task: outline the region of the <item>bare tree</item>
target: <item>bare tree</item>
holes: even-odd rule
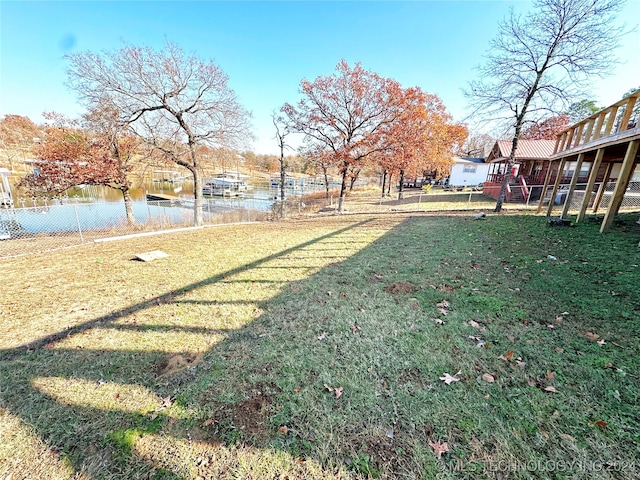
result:
[[[205,62],[192,55],[187,55],[175,44],[168,42],[162,50],[157,51],[147,47],[126,46],[118,50],[102,54],[87,52],[69,55],[70,67],[68,71],[70,85],[77,93],[90,110],[100,105],[111,105],[119,114],[119,122],[123,125],[129,125],[134,133],[160,151],[164,157],[189,170],[193,174],[195,199],[194,220],[196,225],[202,225],[202,162],[197,147],[204,144],[214,147],[236,147],[250,136],[248,120],[250,115],[238,102],[234,92],[229,88],[227,75],[211,61]]]
[[[479,80],[471,82],[465,94],[470,100],[474,116],[487,120],[505,120],[513,135],[509,164],[495,208],[496,213],[501,210],[515,158],[520,133],[525,122],[559,112],[584,92],[587,80],[594,76],[605,76],[616,61],[613,53],[624,30],[613,21],[625,0],[534,0],[533,9],[524,16],[516,15],[512,10],[510,16],[499,23],[497,36],[491,43],[491,49],[483,66],[479,68]]]
[[[276,138],[280,152],[279,160],[280,172],[280,195],[281,209],[280,216],[284,217],[285,187],[286,181],[286,166],[284,152],[285,148],[290,148],[286,143],[286,137],[291,133],[289,128],[285,121],[281,116],[277,116],[274,111],[272,115],[272,119],[276,132]]]
[[[395,80],[385,78],[375,73],[367,71],[358,63],[352,68],[343,60],[336,66],[336,73],[330,76],[318,77],[312,82],[305,80],[301,81],[301,91],[303,98],[295,105],[287,103],[281,109],[288,118],[292,131],[305,134],[305,140],[310,148],[331,156],[331,162],[337,166],[342,177],[338,211],[342,212],[347,189],[347,184],[351,170],[364,164],[376,153],[386,148],[382,141],[386,126],[396,118],[399,112],[394,103],[401,89]]]

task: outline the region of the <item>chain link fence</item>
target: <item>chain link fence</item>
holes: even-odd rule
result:
[[[96,240],[116,236],[194,226],[194,211],[193,198],[185,196],[177,200],[155,201],[146,200],[133,202],[135,224],[127,223],[123,202],[101,202],[83,203],[73,199],[58,200],[52,204],[37,204],[15,208],[0,208],[0,258],[22,255],[90,243]],[[305,197],[291,195],[283,203],[273,197],[208,198],[203,199],[203,220],[205,225],[211,225],[274,220],[308,214],[335,213],[338,207],[338,190],[332,190],[328,199],[322,191]],[[372,188],[369,194],[345,198],[344,210],[348,213],[379,213],[405,211],[486,211],[495,207],[495,200],[479,191],[471,190],[451,193],[439,191],[425,192],[419,190],[407,191],[404,199],[379,198],[376,188]],[[542,194],[545,211],[551,201],[553,215],[559,215],[568,196],[568,185],[561,185],[552,200],[553,187],[530,186],[528,198],[503,204],[503,208],[536,212]],[[590,194],[587,214],[605,213],[612,199],[615,182],[596,184]],[[629,184],[621,205],[620,211],[640,211],[640,182],[634,181]],[[578,185],[572,197],[569,212],[578,213],[585,196],[585,184]]]
[[[0,209],[0,258],[33,253],[90,243],[98,239],[130,234],[194,226],[194,204],[193,199],[182,199],[171,201],[133,201],[134,224],[127,222],[124,204],[119,202],[101,202],[87,203],[73,202]],[[271,218],[270,202],[261,199],[203,199],[203,220],[206,225],[226,224],[266,220]]]

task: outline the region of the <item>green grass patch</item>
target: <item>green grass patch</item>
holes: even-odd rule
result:
[[[198,478],[434,478],[640,478],[640,304],[640,231],[636,216],[620,215],[611,233],[601,236],[598,222],[588,221],[572,228],[547,228],[544,216],[490,216],[486,218],[415,216],[332,217],[327,219],[231,227],[78,249],[71,260],[63,252],[3,262],[4,271],[17,282],[0,299],[11,316],[2,316],[5,334],[0,359],[2,381],[1,409],[10,424],[9,447],[0,449],[0,474],[47,478],[23,468],[41,455],[42,445],[58,453],[45,463],[53,478]],[[171,256],[149,264],[131,262],[132,252],[161,249]],[[18,463],[6,460],[12,447],[23,459]],[[28,288],[40,280],[38,294]],[[438,456],[435,451],[446,442],[447,448]],[[445,373],[458,380],[445,384]]]

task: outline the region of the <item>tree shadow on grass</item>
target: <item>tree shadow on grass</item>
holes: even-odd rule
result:
[[[178,394],[182,387],[197,384],[196,391],[220,374],[218,359],[231,359],[223,345],[232,338],[234,343],[254,341],[268,334],[273,325],[263,325],[259,333],[255,333],[251,323],[239,329],[210,328],[203,326],[137,323],[134,316],[145,310],[168,304],[234,306],[249,302],[193,300],[181,297],[213,284],[230,282],[232,277],[242,274],[255,275],[261,268],[274,268],[268,264],[336,237],[344,239],[345,244],[360,240],[357,232],[349,239],[349,232],[365,227],[371,221],[367,219],[234,269],[44,337],[19,347],[0,351],[0,364],[2,375],[1,406],[28,426],[66,463],[73,465],[79,478],[148,478],[154,475],[190,477],[186,469],[171,474],[171,459],[165,459],[168,469],[156,466],[164,460],[145,460],[133,450],[136,439],[155,433],[189,442],[195,439],[234,444],[241,440],[256,440],[256,447],[268,447],[273,430],[258,419],[271,413],[272,399],[278,390],[258,393],[259,400],[240,401],[235,411],[244,411],[245,427],[255,433],[232,434],[240,417],[219,412],[208,426],[215,424],[216,432],[207,431],[196,424],[204,420],[195,417],[188,398]],[[132,333],[144,340],[145,335],[167,335],[167,349],[130,348],[126,340]],[[185,367],[165,375],[167,364],[179,356],[186,357]],[[184,343],[181,334],[191,338],[207,338],[207,342]],[[34,459],[15,458],[12,466],[20,477],[20,462]],[[242,385],[239,391],[245,392],[246,381],[240,376],[232,381]],[[318,265],[304,265],[302,269],[318,268]],[[266,308],[271,300],[257,304]],[[337,254],[329,260],[344,260]],[[269,280],[248,280],[263,283]],[[178,337],[174,344],[169,337]],[[228,396],[238,396],[230,390]],[[289,266],[292,271],[299,267]],[[198,360],[190,364],[195,356]]]
[[[206,286],[239,283],[233,276],[265,281],[261,268],[294,254],[300,258],[326,242],[357,244],[368,228],[376,229],[375,221],[359,223],[216,276],[15,349],[2,351],[2,405],[66,458],[77,474],[92,478],[273,478],[281,474],[295,478],[343,478],[346,470],[364,476],[435,478],[439,467],[454,468],[453,454],[437,462],[428,442],[448,440],[451,449],[491,461],[522,453],[523,458],[534,458],[538,451],[558,460],[567,454],[563,444],[544,440],[535,429],[555,433],[555,410],[562,417],[594,415],[606,400],[606,388],[598,393],[592,379],[611,371],[566,363],[570,346],[562,344],[567,353],[557,353],[555,343],[562,330],[533,326],[577,296],[561,292],[562,278],[578,265],[538,262],[546,245],[527,250],[501,241],[507,230],[511,241],[528,242],[527,228],[541,228],[544,219],[496,220],[489,230],[483,222],[425,217],[401,222],[368,246],[320,269],[310,277],[298,278],[292,268],[291,282],[274,296],[257,303],[256,319],[238,328],[213,327],[198,317],[177,326],[169,320],[153,325],[134,324],[136,312],[182,303],[189,309],[218,307],[207,295]],[[596,396],[595,402],[569,395],[546,393],[526,381],[551,369],[559,361],[566,375]],[[413,294],[392,296],[383,287],[397,281],[413,282],[418,288]],[[599,346],[578,337],[571,346],[587,357],[600,355]],[[497,358],[515,349],[528,365],[524,370]],[[466,366],[461,382],[448,386],[437,380],[445,372],[453,373]],[[443,299],[449,300],[453,309],[440,326],[433,320]],[[638,409],[622,397],[616,411],[631,418]],[[187,367],[166,375],[169,360],[181,355]],[[488,386],[474,378],[486,370],[495,373],[500,380]],[[540,299],[534,280],[559,293]],[[622,395],[633,388],[634,378],[628,377],[615,386]],[[601,299],[603,308],[622,305],[623,295]],[[160,337],[163,348],[147,348],[144,335]],[[484,332],[469,324],[469,316],[455,317],[465,307]],[[559,232],[548,230],[547,242],[557,248]],[[535,278],[523,280],[519,273],[526,263]],[[491,349],[475,347],[479,336],[491,344]],[[582,441],[600,441],[601,437],[587,433]],[[202,290],[203,298],[182,298]],[[125,342],[135,334],[137,349]],[[439,242],[425,240],[433,231]],[[465,237],[460,236],[461,222],[465,223]],[[625,293],[625,287],[617,285],[617,294]],[[229,310],[242,303],[227,302]],[[586,274],[575,271],[576,280]]]

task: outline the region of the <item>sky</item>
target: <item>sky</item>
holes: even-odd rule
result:
[[[15,114],[28,116],[37,123],[43,122],[42,112],[55,111],[77,118],[83,111],[74,93],[66,86],[68,62],[65,54],[87,51],[97,53],[116,50],[127,44],[161,49],[167,40],[178,44],[184,51],[205,60],[211,60],[229,76],[229,85],[236,93],[241,104],[251,112],[256,141],[246,148],[259,153],[278,153],[271,117],[285,102],[294,103],[300,99],[300,80],[332,75],[339,60],[344,59],[352,65],[359,61],[364,68],[398,81],[405,87],[418,86],[427,92],[437,94],[457,121],[464,121],[468,113],[462,89],[473,79],[501,19],[508,15],[510,7],[523,14],[532,6],[528,0],[420,1],[275,1],[49,1],[41,2],[0,0],[0,115]],[[594,81],[592,91],[584,94],[604,107],[619,100],[626,91],[640,85],[640,34],[637,28],[622,39],[618,55],[623,60],[608,78]],[[628,0],[620,17],[631,28],[640,20],[640,0]]]

